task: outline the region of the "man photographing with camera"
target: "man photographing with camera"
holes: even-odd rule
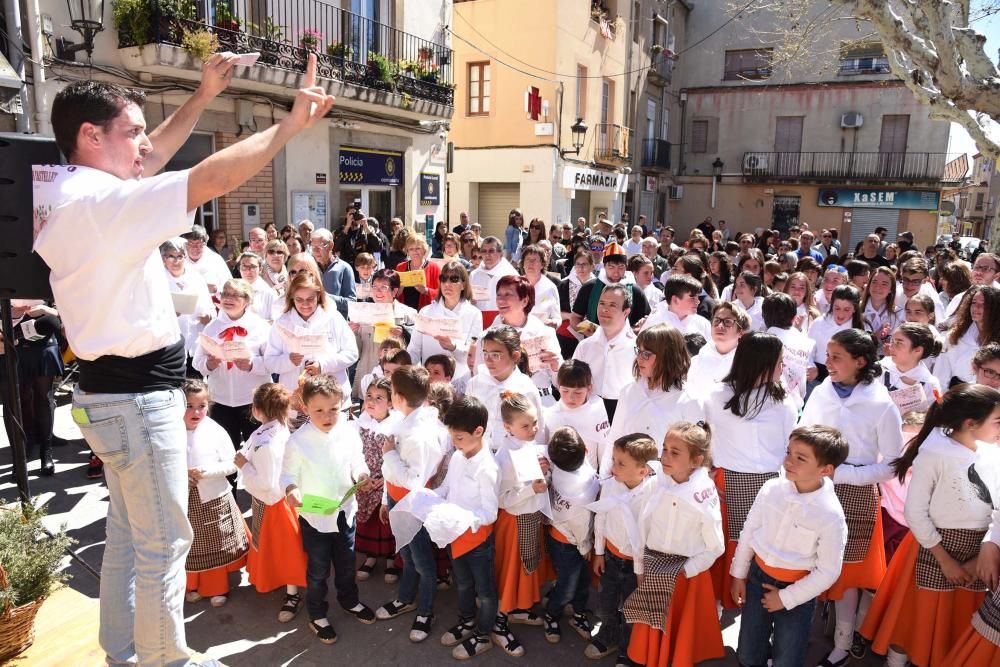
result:
[[[193,536],[186,514],[188,493],[184,398],[179,389],[185,374],[185,353],[158,247],[165,240],[190,231],[197,207],[238,187],[262,169],[290,139],[325,116],[335,100],[316,84],[316,57],[312,53],[289,114],[278,123],[206,158],[189,170],[157,174],[187,139],[204,109],[230,84],[237,56],[217,54],[204,63],[201,83],[190,99],[147,136],[142,92],[102,81],[81,81],[70,84],[56,96],[51,110],[55,138],[69,165],[35,167],[36,250],[51,268],[50,282],[71,346],[79,360],[80,378],[73,397],[73,417],[93,451],[104,461],[110,503],[101,578],[100,642],[108,663],[175,666],[215,664],[211,661],[193,662],[185,638],[183,607],[186,556]]]

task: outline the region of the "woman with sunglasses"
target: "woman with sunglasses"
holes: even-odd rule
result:
[[[263,262],[260,256],[252,252],[247,251],[240,255],[237,264],[242,279],[249,283],[253,291],[253,300],[251,308],[256,314],[269,322],[274,321],[280,308],[280,299],[274,289],[261,278],[263,267]]]
[[[389,334],[406,342],[410,340],[417,313],[414,309],[396,300],[400,287],[399,273],[391,269],[381,269],[372,275],[371,290],[371,298],[374,303],[385,304],[392,304],[394,317]],[[370,373],[379,362],[379,349],[381,341],[375,342],[375,325],[350,322],[348,324],[354,334],[359,351],[359,359],[354,374],[352,398],[363,401],[362,379]]]
[[[430,356],[442,354],[454,357],[456,370],[453,380],[457,381],[470,375],[468,359],[470,348],[481,338],[483,331],[483,313],[472,304],[472,291],[468,273],[461,263],[450,261],[442,266],[439,278],[439,290],[437,298],[419,311],[420,316],[433,320],[458,320],[459,335],[454,337],[429,335],[414,329],[407,349],[414,363],[424,364]]]
[[[488,329],[495,329],[505,326],[513,328],[519,334],[521,342],[528,356],[528,373],[538,389],[539,397],[544,408],[556,404],[552,389],[555,384],[556,374],[562,361],[559,343],[554,328],[548,326],[539,318],[531,313],[535,305],[535,290],[525,276],[509,275],[498,279],[496,290],[496,301],[499,314]],[[482,350],[477,350],[476,367],[483,363]],[[536,355],[534,346],[538,346],[541,352]]]
[[[272,287],[278,296],[283,296],[288,283],[288,275],[285,263],[289,255],[288,248],[284,241],[276,239],[268,242],[265,247],[265,261],[264,270],[261,277],[265,283]]]

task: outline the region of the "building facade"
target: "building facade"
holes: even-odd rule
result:
[[[771,66],[778,44],[767,41],[777,16],[765,13],[728,23],[725,3],[699,3],[688,19],[688,40],[724,26],[698,46],[697,52],[680,57],[682,137],[673,212],[679,233],[688,231],[707,216],[726,220],[730,230],[751,232],[771,228],[785,231],[792,225],[806,223],[813,229],[838,229],[844,247],[852,251],[859,240],[879,226],[887,227],[890,238],[905,230],[913,231],[918,245],[933,242],[942,187],[946,184],[950,124],[929,119],[929,113],[889,71],[887,56],[878,42],[858,42],[855,26],[830,25],[807,49],[811,56],[779,68]],[[818,16],[827,3],[815,3]]]
[[[583,217],[592,222],[602,213],[615,220],[643,209],[649,218],[667,213],[665,196],[670,186],[670,87],[674,76],[670,49],[677,49],[683,37],[673,36],[688,7],[682,2],[607,0],[590,4],[568,0],[540,3],[527,0],[462,0],[455,3],[454,33],[456,98],[451,137],[454,144],[453,171],[449,174],[450,220],[454,224],[463,210],[483,226],[484,233],[502,236],[510,209],[519,208],[527,219],[537,217],[552,225]],[[636,195],[637,183],[649,188]],[[644,120],[637,129],[637,114]]]
[[[451,20],[451,0],[196,0],[189,2],[130,2],[104,6],[103,29],[95,37],[91,64],[84,51],[71,49],[83,39],[69,27],[74,19],[64,2],[27,3],[29,13],[22,18],[24,40],[44,55],[31,66],[25,117],[32,131],[51,136],[49,117],[52,99],[66,82],[92,76],[147,91],[146,118],[151,130],[189,97],[200,77],[201,61],[196,42],[217,39],[218,50],[261,55],[254,66],[238,66],[230,88],[213,103],[167,169],[189,167],[212,153],[278,121],[287,113],[301,79],[307,52],[317,52],[319,83],[337,98],[331,115],[291,141],[264,170],[237,190],[202,207],[198,217],[210,229],[224,229],[230,238],[245,239],[248,228],[274,221],[279,227],[309,218],[319,227],[335,228],[341,224],[346,206],[356,200],[385,226],[394,215],[423,230],[424,222],[444,219],[446,207],[445,177],[448,122],[453,112],[453,58],[447,28]]]

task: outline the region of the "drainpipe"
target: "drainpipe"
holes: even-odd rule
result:
[[[33,78],[34,126],[36,132],[45,136],[53,136],[50,120],[50,113],[45,72],[42,62],[46,51],[46,45],[42,35],[41,27],[42,23],[38,0],[27,0],[26,4],[30,29],[31,50],[33,55],[32,70]],[[11,0],[16,4],[18,0]]]
[[[20,47],[22,41],[22,28],[18,0],[4,0],[4,11],[7,18],[7,29],[9,37],[12,42],[10,52],[10,64],[22,83],[18,93],[22,108],[22,114],[15,114],[16,132],[21,133],[31,133],[31,120],[32,107],[25,80],[25,59]]]

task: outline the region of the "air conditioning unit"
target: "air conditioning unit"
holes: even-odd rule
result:
[[[860,128],[863,124],[863,117],[861,113],[857,112],[850,112],[842,114],[840,126],[843,128]]]
[[[680,185],[676,186],[670,186],[668,195],[669,199],[674,200],[680,200],[683,196],[684,186]]]
[[[766,172],[769,168],[770,155],[766,153],[758,153],[756,154],[749,154],[744,157],[743,164],[743,170],[747,171]]]

